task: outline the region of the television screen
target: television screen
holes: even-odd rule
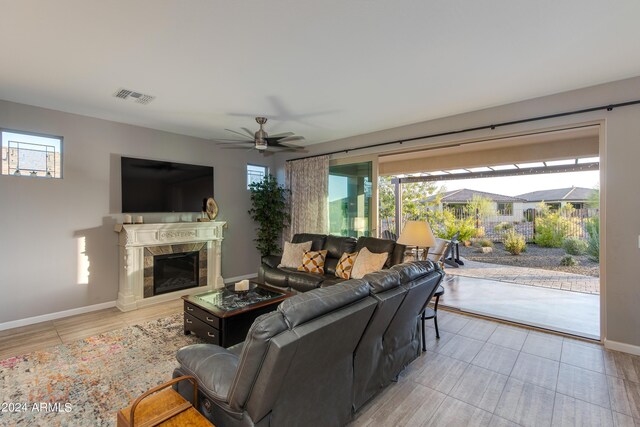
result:
[[[213,167],[133,158],[121,157],[122,213],[181,212],[202,212],[204,199],[214,196],[214,186]]]

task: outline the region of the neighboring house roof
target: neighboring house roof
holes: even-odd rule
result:
[[[476,196],[487,198],[493,201],[502,203],[507,202],[524,202],[525,200],[521,198],[498,194],[468,189],[462,189],[445,192],[441,200],[444,203],[465,203],[469,202]],[[437,195],[428,197],[427,201],[432,201],[436,199]]]
[[[524,199],[529,202],[538,202],[543,201],[547,202],[564,201],[587,201],[589,198],[595,191],[594,189],[579,187],[572,187],[568,188],[554,189],[536,191],[518,195],[517,197]]]

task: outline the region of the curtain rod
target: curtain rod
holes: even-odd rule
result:
[[[427,135],[396,140],[357,147],[338,150],[330,152],[324,153],[286,160],[287,162],[317,157],[342,153],[379,147],[424,139],[429,139],[433,138],[489,129],[493,130],[499,127],[511,126],[513,125],[550,119],[555,118],[581,114],[602,110],[611,111],[615,108],[618,108],[640,104],[640,100],[635,100],[615,104],[611,104],[564,112],[516,120],[455,130],[436,133]]]

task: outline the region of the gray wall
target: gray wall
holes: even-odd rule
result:
[[[117,298],[118,282],[117,235],[113,230],[114,223],[121,221],[119,163],[121,155],[214,166],[215,198],[220,208],[218,219],[229,222],[223,245],[222,274],[224,278],[256,273],[260,260],[254,244],[254,225],[248,216],[249,194],[246,188],[246,162],[271,166],[273,159],[250,151],[221,149],[210,141],[20,104],[0,101],[0,127],[64,136],[63,180],[0,176],[0,215],[1,220],[0,271],[0,323],[76,308],[113,301]],[[145,222],[192,220],[196,215],[157,215],[145,215]],[[87,284],[78,283],[78,267],[83,255],[89,260],[89,279]],[[79,254],[78,242],[84,237],[86,243],[85,254]]]
[[[401,148],[426,146],[436,143],[496,136],[588,122],[602,122],[605,152],[601,154],[602,167],[601,176],[602,202],[604,214],[602,228],[604,238],[602,244],[604,255],[601,259],[601,279],[604,289],[604,339],[640,347],[640,280],[638,270],[640,263],[640,251],[638,244],[640,229],[640,198],[637,187],[640,180],[640,105],[607,111],[603,111],[490,130],[403,144]],[[640,77],[620,81],[511,104],[339,140],[311,148],[309,154],[320,153],[435,133],[595,106],[640,99]],[[382,148],[363,150],[335,155],[336,158],[397,150],[400,146],[395,145]],[[277,156],[278,177],[283,178],[284,160],[298,156]]]

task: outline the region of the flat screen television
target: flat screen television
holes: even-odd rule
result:
[[[214,182],[213,167],[134,158],[121,157],[122,213],[130,213],[201,212],[203,208],[203,201],[214,196]]]

